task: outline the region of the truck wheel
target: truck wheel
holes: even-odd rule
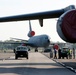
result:
[[[28,55],[26,58],[28,59]]]
[[[61,58],[64,59],[64,57]]]
[[[68,59],[68,55],[66,58]]]
[[[15,55],[15,59],[18,59],[18,57],[19,56]]]

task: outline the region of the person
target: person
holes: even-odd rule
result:
[[[57,59],[57,52],[55,48],[54,49],[54,59]]]
[[[13,51],[14,51],[15,54],[15,47]]]
[[[72,50],[70,48],[70,59],[72,59]]]
[[[70,49],[68,49],[68,58],[70,58]]]
[[[61,49],[59,49],[58,52],[58,58],[61,59]]]
[[[75,59],[75,49],[73,47],[73,59]]]
[[[69,48],[68,53],[69,59],[73,58],[72,57],[72,50],[70,49]]]

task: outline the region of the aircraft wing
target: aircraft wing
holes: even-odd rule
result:
[[[60,16],[60,15],[64,13],[64,10],[63,9],[61,10],[50,11],[37,13],[28,14],[18,15],[14,16],[2,17],[0,18],[0,22],[4,22],[15,21],[28,20],[32,19],[31,20],[37,19],[41,19],[52,18],[56,18]]]
[[[28,40],[27,40],[16,38],[9,37],[11,38],[9,39],[16,40],[28,42]]]
[[[60,37],[65,41],[72,43],[76,43],[76,29],[73,28],[76,28],[76,20],[75,22],[76,18],[76,10],[74,5],[71,5],[67,7],[62,9],[58,10],[49,11],[36,13],[26,14],[12,16],[2,17],[0,17],[0,22],[8,22],[19,21],[28,20],[32,20],[39,19],[40,25],[42,28],[43,24],[43,19],[54,18],[59,18],[57,22],[57,31]],[[75,27],[72,26],[73,24],[74,26]],[[67,28],[66,26],[67,24]]]
[[[15,42],[0,42],[0,44],[19,44],[24,46],[28,46],[35,47],[32,43],[26,42],[17,42],[13,41]]]
[[[50,18],[57,18],[61,16],[59,15],[61,15],[68,10],[73,9],[75,9],[75,6],[73,5],[71,5],[63,9],[50,11],[43,12],[37,13],[26,14],[20,15],[11,16],[5,17],[0,17],[0,22],[4,22],[17,21],[30,20],[39,19],[40,25],[43,26],[43,19]]]

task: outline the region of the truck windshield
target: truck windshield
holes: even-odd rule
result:
[[[25,47],[17,47],[17,50],[27,50],[27,48]]]

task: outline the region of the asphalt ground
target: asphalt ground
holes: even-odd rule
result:
[[[48,55],[49,58],[56,62],[69,69],[75,72],[76,72],[76,59],[54,59],[49,57],[49,53],[45,53],[46,57]],[[5,52],[0,52],[0,60],[6,60],[12,56],[16,55],[12,52],[7,52],[3,53]]]
[[[10,56],[14,56],[14,53],[0,53],[0,60],[5,60],[9,58]]]
[[[14,55],[13,50],[8,50],[4,52],[5,51],[0,50],[0,60],[4,60],[9,58],[10,56],[14,56],[15,54]]]
[[[57,63],[51,59],[48,58],[42,54],[38,52],[33,52],[29,53],[29,59],[28,60],[25,58],[19,58],[16,60],[15,61],[15,56],[12,56],[6,60],[0,61],[0,75],[76,75],[76,73],[73,72],[68,69]]]
[[[46,56],[59,64],[60,64],[65,67],[73,71],[74,72],[76,72],[76,59],[65,59],[67,58],[63,59],[55,59],[51,56],[50,58],[50,53],[48,52],[46,53],[41,53],[44,54]]]
[[[67,68],[75,72],[76,72],[76,59],[51,59],[58,63]]]

